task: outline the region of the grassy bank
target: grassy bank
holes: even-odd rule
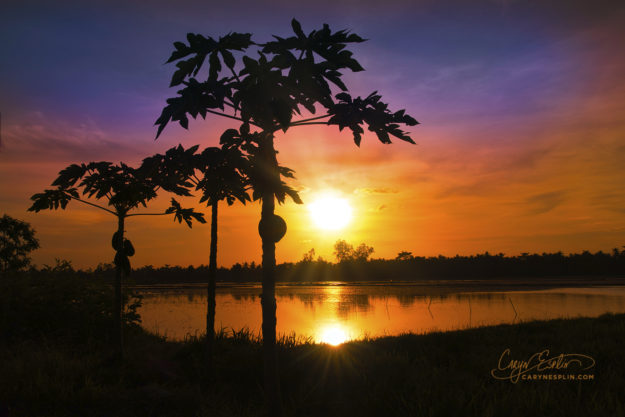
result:
[[[507,325],[428,335],[408,335],[348,343],[339,347],[309,344],[295,345],[291,339],[284,339],[279,351],[284,405],[288,415],[298,416],[355,415],[365,416],[408,415],[439,416],[612,416],[625,415],[625,366],[622,357],[625,340],[625,315],[605,315],[595,319],[558,320]],[[202,341],[168,342],[132,327],[127,336],[127,360],[121,365],[112,360],[104,344],[97,341],[78,343],[46,338],[16,340],[0,344],[0,402],[9,415],[22,416],[168,416],[259,415],[262,411],[262,366],[259,342],[244,332],[236,335],[221,335],[218,342],[215,379],[209,379],[204,369]],[[594,381],[520,381],[516,383],[494,379],[490,373],[507,347],[513,359],[524,359],[548,347],[554,355],[561,353],[582,353],[595,358]]]

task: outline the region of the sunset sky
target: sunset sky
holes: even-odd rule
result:
[[[113,260],[110,238],[116,227],[115,217],[73,201],[66,211],[26,212],[32,195],[49,187],[59,170],[72,163],[106,160],[137,165],[143,158],[178,144],[215,146],[222,131],[239,124],[215,117],[190,122],[189,131],[171,123],[156,142],[154,123],[166,101],[177,90],[167,88],[175,65],[165,65],[175,42],[184,40],[187,31],[217,37],[232,31],[253,33],[255,41],[268,41],[271,34],[290,36],[290,18],[298,18],[307,33],[327,22],[333,30],[348,29],[369,40],[350,48],[367,71],[346,75],[347,85],[356,96],[378,90],[392,110],[405,109],[422,124],[409,129],[417,146],[397,140],[391,145],[380,144],[374,135],[366,135],[359,149],[348,132],[325,126],[299,127],[276,137],[279,162],[297,171],[293,184],[307,203],[329,190],[349,201],[354,213],[351,223],[341,231],[321,231],[310,218],[307,208],[289,202],[276,211],[288,222],[288,232],[277,248],[277,262],[296,261],[311,248],[327,259],[333,259],[332,246],[338,238],[375,247],[374,257],[391,258],[404,249],[418,256],[493,253],[606,251],[625,245],[625,5],[624,1],[535,0],[405,1],[311,1],[222,2],[200,1],[4,2],[0,19],[0,32],[3,42],[0,81],[1,142],[0,153],[0,212],[32,223],[42,247],[32,255],[35,264],[49,264],[60,257],[84,268]],[[207,265],[209,225],[196,225],[191,230],[166,218],[130,218],[125,230],[137,249],[132,265]],[[221,206],[218,262],[226,267],[236,262],[260,261],[260,239],[257,233],[260,204]],[[169,197],[165,195],[147,211],[163,210]]]

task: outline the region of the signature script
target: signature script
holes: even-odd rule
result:
[[[491,370],[491,374],[495,379],[502,380],[509,380],[513,383],[517,383],[522,375],[532,372],[541,372],[558,370],[577,371],[582,371],[592,368],[595,364],[595,360],[591,357],[587,355],[574,353],[566,354],[562,353],[556,356],[549,357],[550,352],[549,349],[545,349],[532,355],[526,360],[516,360],[511,358],[511,352],[508,347],[501,355],[498,362],[497,368]]]

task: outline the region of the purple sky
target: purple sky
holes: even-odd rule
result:
[[[2,146],[0,150],[0,203],[5,213],[30,221],[38,231],[44,247],[34,256],[37,262],[50,262],[55,256],[71,259],[85,267],[106,260],[104,242],[91,253],[81,248],[80,228],[90,225],[105,237],[109,221],[87,215],[72,220],[60,213],[27,214],[28,198],[48,185],[58,171],[70,163],[105,159],[132,163],[176,144],[215,144],[214,137],[231,124],[224,120],[193,121],[188,132],[172,124],[155,143],[153,124],[168,97],[176,92],[167,88],[174,66],[164,65],[174,41],[183,40],[188,31],[217,37],[230,31],[251,32],[259,42],[290,33],[290,19],[296,17],[307,32],[328,22],[334,30],[347,28],[370,40],[352,48],[367,72],[347,75],[349,89],[363,96],[377,89],[394,109],[405,108],[423,124],[411,130],[418,147],[400,143],[384,148],[369,136],[358,151],[347,136],[328,128],[307,131],[316,142],[285,139],[279,146],[282,162],[298,171],[298,186],[305,192],[334,185],[348,195],[359,196],[358,190],[392,188],[395,193],[372,193],[357,202],[368,220],[347,233],[347,238],[374,244],[376,255],[390,257],[404,249],[423,254],[472,253],[485,250],[517,253],[522,251],[604,249],[622,245],[625,228],[625,162],[625,59],[622,52],[625,15],[623,1],[425,1],[366,2],[356,1],[226,3],[218,5],[206,1],[170,2],[5,2],[0,19],[0,35],[4,41],[0,69],[0,110],[2,114]],[[305,221],[291,206],[284,207],[294,226],[278,260],[295,260],[312,245],[326,257],[331,257],[331,239],[308,237]],[[259,259],[259,246],[254,239],[243,253],[232,254],[225,236],[222,263]],[[232,230],[234,246],[242,216],[256,216],[253,207],[223,218],[224,230]],[[163,264],[205,263],[203,252],[186,255],[175,253]],[[158,263],[168,248],[154,244],[151,257],[138,258],[140,263]],[[165,221],[161,231],[184,241],[182,229]],[[403,211],[411,219],[404,225],[389,221]],[[136,239],[151,240],[139,226]],[[328,173],[338,171],[345,177],[339,180]],[[192,236],[201,241],[203,231]]]

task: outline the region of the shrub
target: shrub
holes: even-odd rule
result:
[[[111,336],[113,304],[113,290],[109,285],[82,277],[75,272],[67,262],[57,261],[57,266],[46,268],[40,271],[32,270],[25,273],[13,273],[0,282],[0,331],[8,341],[30,339],[36,340],[49,339],[62,339],[68,342],[77,343],[93,340],[108,340]],[[124,295],[125,312],[123,318],[126,325],[137,326],[140,322],[140,317],[137,311],[141,304],[141,296],[125,290]]]

